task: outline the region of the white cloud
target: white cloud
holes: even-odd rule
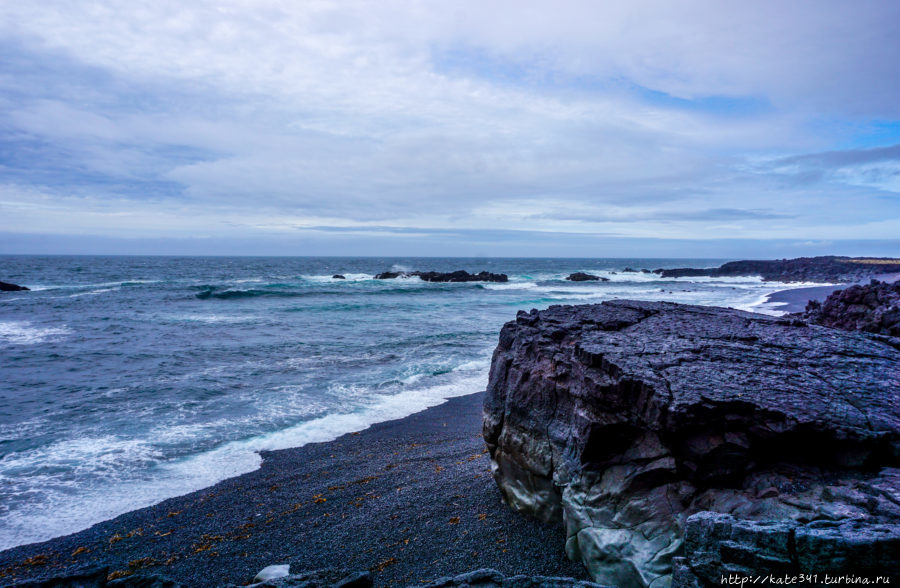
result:
[[[0,165],[17,195],[5,203],[2,230],[46,230],[62,215],[80,221],[78,230],[110,234],[119,229],[156,235],[186,231],[278,231],[296,225],[503,228],[689,238],[730,236],[829,238],[832,231],[861,238],[896,230],[900,208],[880,195],[895,188],[897,174],[876,175],[887,167],[834,172],[814,188],[798,179],[798,169],[760,165],[792,154],[833,150],[871,122],[898,119],[900,80],[893,70],[900,55],[900,42],[894,30],[900,11],[898,3],[872,1],[864,9],[841,2],[670,3],[522,2],[296,2],[257,0],[134,3],[49,1],[36,4],[9,2],[0,6],[0,37],[21,59],[0,75],[1,119],[16,157]],[[24,205],[29,201],[51,203],[60,215]],[[117,230],[101,220],[118,213]]]

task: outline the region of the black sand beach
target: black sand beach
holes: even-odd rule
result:
[[[292,571],[333,567],[351,570],[372,570],[376,586],[406,585],[487,566],[511,574],[587,577],[583,568],[565,558],[563,528],[547,526],[513,511],[504,504],[489,471],[489,462],[481,432],[482,392],[458,398],[403,419],[382,423],[332,442],[266,453],[260,470],[219,483],[215,486],[124,515],[69,536],[0,552],[0,584],[9,585],[28,579],[54,576],[88,566],[108,565],[111,573],[162,574],[191,586],[215,586],[227,583],[246,584],[266,565],[291,563]]]

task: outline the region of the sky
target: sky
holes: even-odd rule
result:
[[[736,1],[443,1],[200,0],[0,2],[0,253],[81,253],[269,255],[405,255],[631,257],[790,257],[823,254],[900,256],[900,1]]]

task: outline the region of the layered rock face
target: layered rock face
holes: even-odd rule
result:
[[[824,302],[810,301],[801,317],[817,324],[847,330],[856,330],[900,337],[900,282],[888,283],[873,280],[867,285],[856,285],[832,293]]]
[[[900,562],[900,525],[823,520],[802,524],[792,521],[760,521],[739,520],[727,514],[704,512],[688,517],[684,535],[686,557],[674,559],[673,585],[679,588],[703,588],[707,586],[722,586],[724,578],[751,578],[765,576],[772,578],[789,578],[801,575],[814,576],[815,580],[806,579],[805,584],[837,584],[826,580],[826,573],[833,578],[865,578],[875,582],[879,576],[889,576],[897,570]]]
[[[614,301],[597,305],[561,306],[519,315],[503,327],[493,359],[485,403],[484,434],[492,459],[493,474],[508,504],[546,521],[563,521],[567,531],[566,552],[572,558],[583,562],[597,582],[621,587],[670,585],[674,558],[685,555],[684,527],[687,516],[704,511],[728,514],[742,521],[784,521],[802,525],[815,521],[851,522],[864,526],[900,521],[900,453],[900,351],[886,339],[814,326],[796,319],[782,319],[727,309],[650,302]]]

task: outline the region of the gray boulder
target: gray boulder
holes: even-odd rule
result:
[[[881,338],[729,309],[633,301],[612,301],[597,305],[561,306],[520,314],[503,328],[493,358],[485,404],[484,435],[491,455],[493,475],[508,505],[544,520],[562,522],[567,530],[566,551],[570,558],[582,561],[597,582],[622,586],[666,586],[672,581],[674,559],[685,555],[685,522],[690,515],[704,511],[729,514],[740,520],[804,525],[815,521],[852,522],[862,529],[888,529],[877,537],[896,537],[895,522],[900,521],[899,466],[900,449],[900,351]]]

